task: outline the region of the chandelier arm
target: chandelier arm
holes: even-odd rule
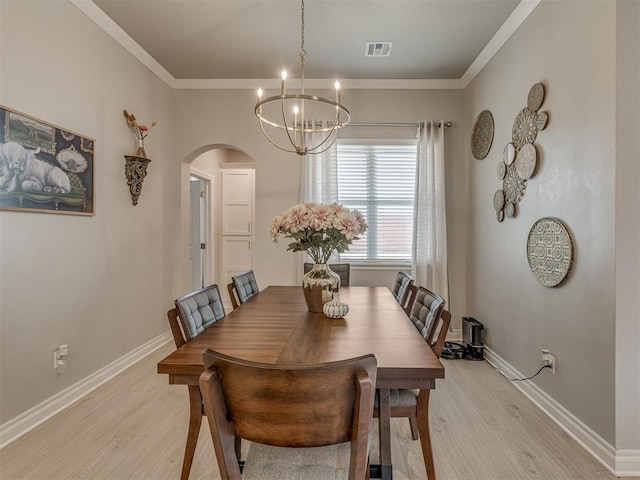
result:
[[[265,137],[272,145],[281,150],[290,153],[297,153],[296,149],[292,150],[288,149],[282,147],[273,141],[266,131],[265,130],[263,122],[261,120],[260,125],[262,132]]]
[[[285,98],[286,97],[282,96],[281,101],[281,110],[283,121],[284,130],[287,134],[289,141],[294,148],[297,153],[297,149],[295,140],[296,128],[295,121],[294,119],[293,132],[293,136],[294,136],[293,140],[290,132],[290,128],[287,123],[286,119],[285,108]]]

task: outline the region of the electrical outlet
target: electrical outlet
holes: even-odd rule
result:
[[[550,368],[551,372],[555,375],[556,371],[556,359],[554,355],[550,354],[548,349],[542,349],[542,361],[543,365],[551,367]]]
[[[68,354],[68,345],[64,344],[65,345],[59,345],[53,353],[53,359],[54,369],[61,373],[65,373]]]

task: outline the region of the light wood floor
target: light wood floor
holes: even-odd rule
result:
[[[0,451],[0,479],[5,480],[79,480],[84,479],[179,480],[188,416],[188,396],[186,386],[169,386],[166,376],[156,374],[156,362],[173,350],[173,344],[168,344],[24,437]],[[439,480],[513,480],[526,479],[549,480],[590,480],[615,478],[502,377],[487,363],[445,359],[446,379],[437,382],[437,388],[431,395],[430,414],[436,473]],[[411,441],[407,419],[393,419],[392,426],[394,480],[425,479],[425,472],[419,441]],[[206,422],[202,427],[190,480],[220,479]],[[377,447],[374,443],[371,463],[376,463]]]

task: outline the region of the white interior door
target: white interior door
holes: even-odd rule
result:
[[[242,169],[235,170],[222,170],[222,235],[252,235],[252,230],[253,208],[254,186],[254,170]]]

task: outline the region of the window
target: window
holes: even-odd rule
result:
[[[412,251],[414,199],[417,147],[416,140],[380,141],[338,139],[337,143],[338,177],[338,202],[346,207],[360,210],[366,218],[369,227],[367,232],[350,246],[350,251],[341,254],[341,260],[357,263],[407,263],[411,261]]]

